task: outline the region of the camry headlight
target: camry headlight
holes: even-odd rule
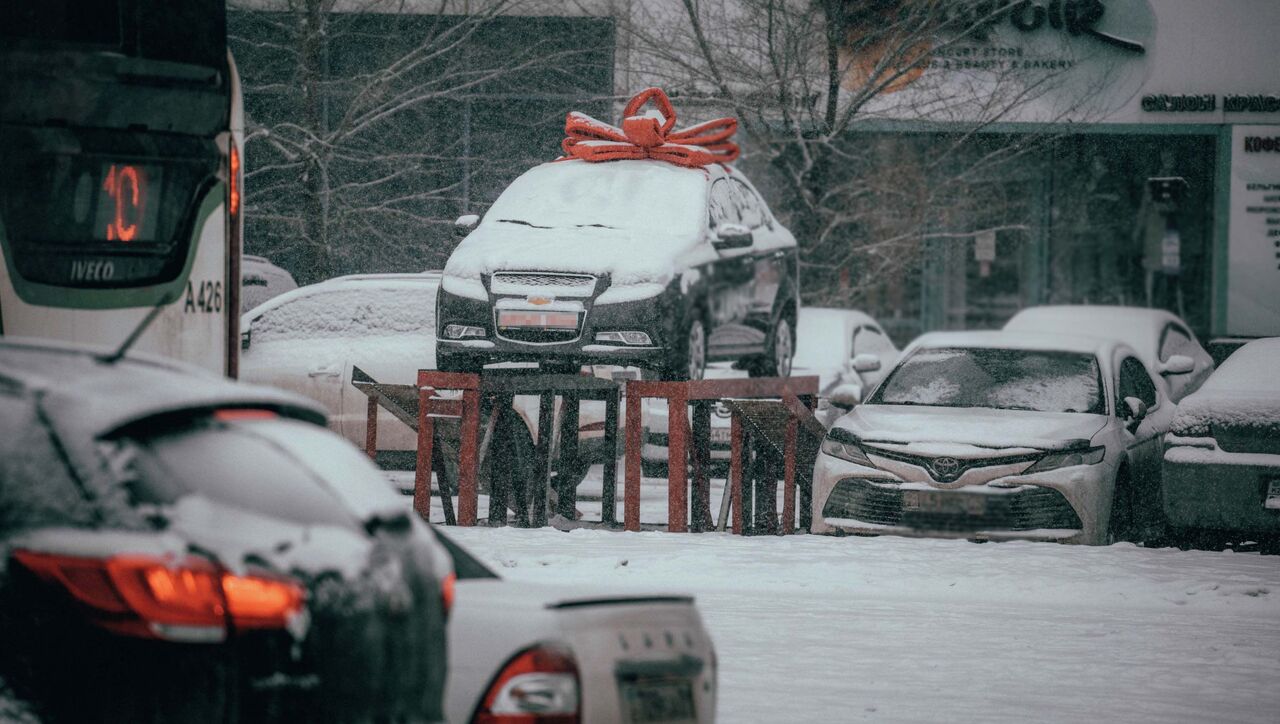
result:
[[[847,430],[839,428],[832,428],[824,439],[821,446],[822,452],[842,460],[869,467],[876,467],[869,459],[860,446],[856,437]]]
[[[1075,449],[1052,452],[1048,453],[1023,473],[1026,474],[1044,472],[1067,467],[1098,464],[1104,459],[1105,447],[1099,446],[1085,449]]]

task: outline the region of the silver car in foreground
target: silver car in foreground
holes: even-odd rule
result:
[[[436,528],[438,536],[452,554],[457,574],[456,600],[449,626],[450,670],[446,696],[446,717],[455,724],[622,722],[702,723],[716,720],[717,664],[713,644],[691,597],[582,590],[504,581]]]
[[[999,332],[933,333],[916,340],[870,398],[835,423],[824,441],[815,467],[812,532],[886,533],[982,539],[1028,539],[1097,544],[1138,536],[1160,523],[1160,443],[1175,410],[1133,349],[1113,340]]]

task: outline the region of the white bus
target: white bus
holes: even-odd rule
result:
[[[0,4],[0,253],[0,335],[48,338],[118,348],[153,310],[156,316],[131,348],[178,359],[227,375],[237,375],[243,121],[238,75],[227,50],[225,0],[11,0]]]

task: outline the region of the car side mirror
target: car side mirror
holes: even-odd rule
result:
[[[862,390],[858,385],[846,383],[838,386],[832,391],[828,398],[831,405],[848,410],[861,403]]]
[[[855,372],[862,373],[877,372],[881,367],[881,361],[876,355],[863,353],[855,356],[852,361],[852,365]]]
[[[1148,411],[1147,405],[1141,400],[1135,397],[1124,397],[1124,404],[1128,413],[1126,425],[1131,430],[1135,429],[1147,415]]]
[[[1190,373],[1194,370],[1195,364],[1193,359],[1184,355],[1173,355],[1165,362],[1161,366],[1160,374],[1165,375],[1178,375]]]
[[[470,233],[478,224],[480,220],[480,216],[476,214],[467,214],[458,217],[454,223],[454,234],[459,237],[463,237]]]
[[[743,225],[735,224],[725,224],[717,229],[712,240],[713,247],[718,251],[750,247],[754,242],[752,231]]]

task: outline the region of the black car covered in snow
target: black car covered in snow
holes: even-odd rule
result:
[[[445,623],[453,568],[435,535],[388,490],[375,467],[354,448],[322,427],[324,415],[312,402],[283,392],[241,385],[173,364],[134,358],[116,360],[81,349],[0,342],[0,700],[5,689],[47,721],[441,721],[446,657]]]
[[[622,160],[603,163],[565,160],[539,165],[513,181],[447,261],[437,303],[438,365],[444,371],[473,371],[495,362],[537,362],[545,366],[575,369],[582,364],[631,365],[655,370],[668,379],[699,378],[708,362],[732,361],[756,375],[788,375],[794,346],[799,291],[795,237],[777,221],[750,182],[732,166],[719,163],[690,168],[655,160]]]

